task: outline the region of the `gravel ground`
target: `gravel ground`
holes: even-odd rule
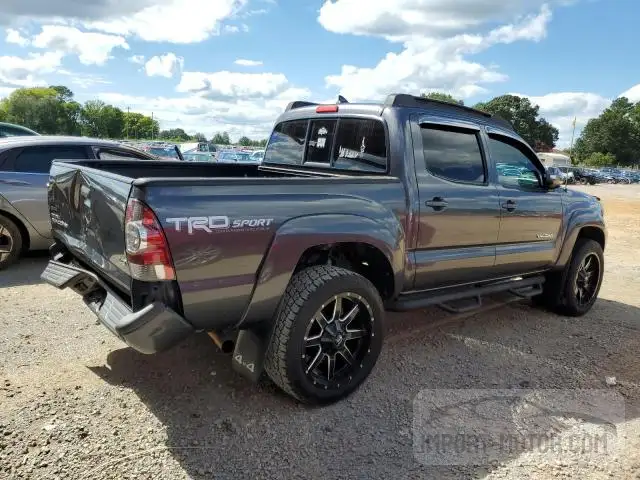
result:
[[[96,322],[77,296],[42,285],[38,278],[47,258],[32,255],[0,275],[0,478],[66,479],[117,478],[168,479],[199,478],[363,478],[640,478],[640,363],[637,359],[640,324],[640,262],[636,240],[640,237],[640,186],[607,185],[581,188],[603,197],[609,228],[605,278],[599,301],[586,317],[571,319],[549,314],[507,297],[492,298],[479,313],[452,316],[436,308],[403,315],[389,315],[384,351],[369,381],[347,400],[326,408],[303,408],[266,381],[253,385],[236,376],[230,369],[230,358],[218,352],[205,335],[195,336],[169,352],[147,357],[128,349]],[[485,465],[434,466],[436,455],[420,455],[414,444],[413,426],[426,419],[417,414],[441,400],[448,389],[461,400],[476,390],[529,392],[549,401],[559,396],[545,389],[595,389],[596,394],[607,395],[608,411],[624,415],[612,420],[620,443],[609,456],[587,459],[579,452],[549,455],[536,448],[502,448]],[[481,433],[501,423],[509,431],[522,432],[523,413],[504,415],[499,402],[482,410],[449,410],[449,424]],[[543,414],[535,420],[558,437],[575,426],[566,420],[572,415]],[[583,427],[599,423],[584,416],[578,423]],[[455,463],[467,463],[463,451]],[[596,398],[590,405],[603,411]]]

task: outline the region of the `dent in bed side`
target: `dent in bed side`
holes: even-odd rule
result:
[[[566,204],[566,215],[564,221],[564,234],[563,239],[555,268],[560,269],[564,267],[569,261],[577,240],[584,228],[592,228],[599,232],[606,245],[606,232],[603,211],[598,201],[594,198],[593,200],[584,195],[577,192],[568,191],[563,200]]]
[[[405,274],[405,233],[395,215],[389,214],[390,221],[385,225],[365,217],[356,215],[324,214],[295,218],[282,225],[278,230],[258,273],[256,284],[248,307],[237,326],[242,326],[272,318],[299,260],[305,251],[316,246],[343,243],[363,243],[371,245],[381,251],[389,262],[394,276],[394,296],[398,295],[404,286]]]

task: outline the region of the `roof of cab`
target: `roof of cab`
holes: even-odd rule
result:
[[[513,131],[514,127],[510,122],[498,116],[466,106],[407,94],[396,93],[388,95],[383,103],[350,103],[340,95],[334,112],[342,114],[358,114],[381,115],[385,108],[410,108],[426,110],[438,114],[444,114],[468,120],[476,121],[483,124]],[[320,104],[306,101],[293,101],[288,104],[281,119],[298,118],[315,113]]]

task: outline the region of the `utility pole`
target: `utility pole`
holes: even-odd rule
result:
[[[573,155],[573,146],[575,133],[576,125],[576,118],[574,115],[573,126],[572,136],[571,139],[570,152],[571,158]]]
[[[151,139],[154,140],[154,135],[155,131],[154,124],[154,113],[152,112],[151,118],[152,122],[151,127],[152,130],[151,135]]]

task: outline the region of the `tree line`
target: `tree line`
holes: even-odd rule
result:
[[[158,139],[175,142],[208,141],[203,133],[190,134],[181,128],[161,130],[157,120],[138,112],[126,111],[100,100],[90,100],[82,104],[74,99],[74,94],[67,86],[56,86],[16,89],[7,97],[0,100],[0,121],[22,125],[41,134],[82,136],[117,139]],[[215,143],[228,145],[232,143],[227,132],[215,133],[211,140]],[[253,146],[266,146],[266,140],[252,140],[245,136],[239,140],[240,145]]]

